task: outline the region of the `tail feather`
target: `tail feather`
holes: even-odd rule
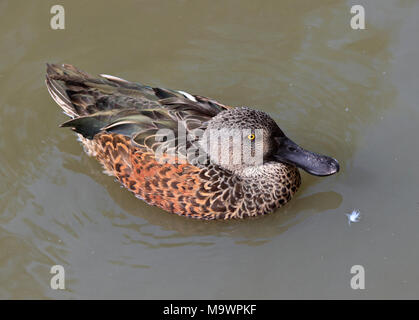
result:
[[[75,91],[83,89],[76,85],[67,84],[66,81],[73,80],[78,80],[77,82],[83,81],[91,77],[90,75],[78,69],[71,65],[65,64],[61,65],[51,64],[47,64],[47,70],[46,81],[45,81],[48,91],[57,104],[62,108],[65,114],[72,118],[78,117],[80,115],[80,111],[74,104],[71,100],[67,92],[67,90]],[[59,81],[63,81],[62,83]]]
[[[69,78],[78,78],[87,79],[92,78],[92,76],[84,71],[80,70],[74,66],[69,64],[61,64],[63,65],[51,64],[47,63],[47,75],[51,77],[63,77],[63,80]]]
[[[73,118],[90,115],[99,112],[115,109],[131,108],[149,104],[153,101],[157,101],[159,97],[156,97],[152,88],[138,83],[130,82],[126,80],[112,76],[106,75],[102,75],[98,77],[94,77],[68,64],[56,65],[58,64],[47,64],[46,85],[51,96],[67,115]]]
[[[64,89],[57,81],[51,79],[47,76],[45,81],[48,91],[57,104],[63,109],[64,113],[73,118],[77,117],[77,113],[69,98]]]

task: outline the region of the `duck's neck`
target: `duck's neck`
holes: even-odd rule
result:
[[[264,214],[271,212],[287,203],[297,191],[301,182],[301,178],[298,170],[296,167],[286,164],[275,162],[268,162],[260,166],[249,167],[235,173],[242,179],[244,194],[244,198],[243,209],[247,211],[249,216]]]
[[[248,179],[267,179],[273,181],[277,181],[287,177],[288,174],[292,174],[294,172],[298,172],[295,167],[284,163],[269,161],[261,165],[255,166],[250,166],[236,171],[236,174],[245,180]]]

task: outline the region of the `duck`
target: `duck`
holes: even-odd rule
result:
[[[213,99],[179,90],[154,87],[104,74],[93,76],[69,64],[47,64],[45,84],[50,95],[70,119],[59,126],[71,128],[77,135],[86,153],[100,161],[106,174],[111,175],[138,198],[153,206],[184,217],[206,220],[225,220],[259,216],[271,213],[289,202],[301,185],[299,168],[314,176],[330,176],[340,171],[337,159],[306,150],[287,137],[270,115],[262,111],[245,106],[231,107]]]

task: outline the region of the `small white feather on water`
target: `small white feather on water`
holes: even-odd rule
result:
[[[346,215],[348,219],[348,224],[351,225],[351,223],[359,222],[361,217],[361,215],[360,211],[355,209],[350,213],[346,214]]]

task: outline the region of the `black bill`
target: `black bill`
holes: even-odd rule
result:
[[[285,136],[276,138],[277,146],[278,147],[277,151],[274,155],[274,158],[278,161],[290,164],[302,169],[313,175],[320,176],[327,176],[339,172],[339,164],[337,160],[331,157],[311,152],[302,148]]]

